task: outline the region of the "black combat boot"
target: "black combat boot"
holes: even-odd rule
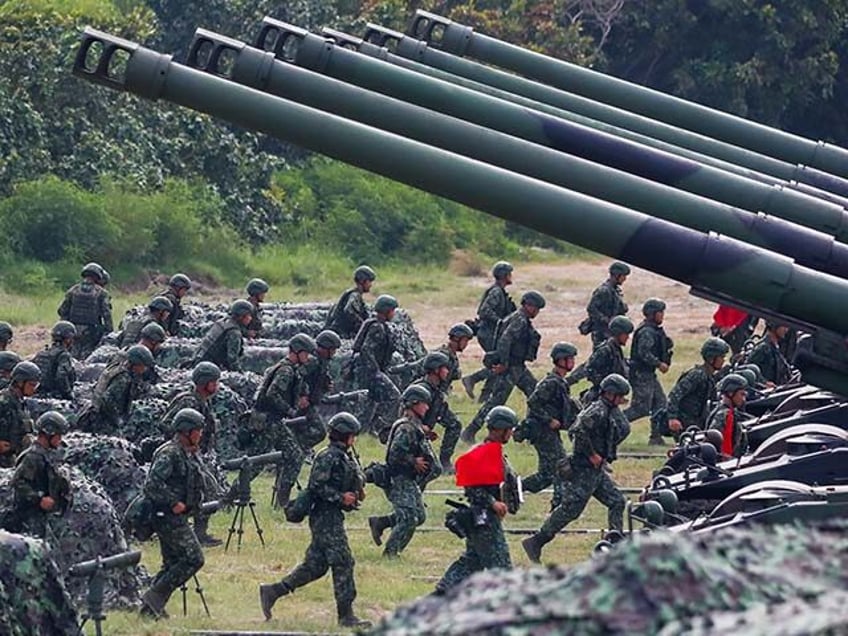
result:
[[[169,617],[165,610],[170,594],[164,590],[154,586],[149,589],[142,597],[142,604],[140,610],[140,616],[157,619]]]
[[[345,627],[361,628],[366,629],[371,627],[372,623],[366,620],[358,618],[353,612],[352,603],[338,604],[338,621],[340,626]]]
[[[373,541],[378,546],[382,546],[382,535],[383,531],[392,526],[391,517],[387,516],[373,516],[368,518],[368,521]]]
[[[472,399],[475,399],[474,389],[475,383],[473,378],[469,376],[465,376],[461,380],[462,385],[468,397]]]
[[[442,469],[442,475],[454,475],[455,471],[450,455],[441,454],[439,459]]]
[[[223,542],[222,540],[209,534],[208,531],[209,517],[205,516],[195,517],[194,527],[195,535],[202,546],[209,547],[215,547],[220,546]]]
[[[522,545],[530,561],[539,565],[541,558],[541,553],[542,549],[547,542],[539,534],[535,534],[522,541]]]
[[[292,488],[292,484],[286,484],[280,483],[277,487],[274,504],[275,508],[282,509],[289,503]]]
[[[271,619],[272,615],[271,611],[276,601],[283,596],[293,591],[284,581],[278,583],[265,585],[260,585],[259,590],[261,608],[266,621]]]

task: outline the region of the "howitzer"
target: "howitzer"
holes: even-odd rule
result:
[[[694,293],[774,317],[814,335],[797,359],[810,383],[848,395],[848,357],[844,337],[848,329],[848,282],[795,264],[789,259],[727,237],[698,232],[615,205],[562,189],[556,186],[275,97],[173,62],[170,57],[99,31],[86,28],[74,67],[76,75],[111,88],[129,91],[149,99],[164,99],[282,139],[570,242],[690,285]]]
[[[339,80],[509,135],[560,153],[570,155],[747,210],[766,212],[832,234],[838,233],[848,241],[848,214],[843,207],[789,189],[772,186],[685,158],[576,123],[390,64],[384,61],[358,54],[298,27],[266,17],[256,41],[257,48],[270,49],[278,59]],[[597,187],[598,177],[585,178],[575,175],[575,179],[584,183],[584,187]],[[338,99],[334,105],[323,105],[323,109],[345,109]],[[429,135],[438,135],[440,125],[431,127]],[[579,171],[580,167],[572,164],[565,171]],[[449,135],[444,135],[446,143],[455,144]],[[615,183],[601,182],[610,187]],[[652,206],[649,197],[644,202]]]
[[[695,195],[619,170],[601,165],[423,108],[363,89],[272,59],[273,55],[240,42],[199,28],[189,50],[186,64],[269,93],[411,138],[552,183],[706,232],[715,231],[791,257],[801,264],[848,279],[848,245],[836,243],[832,237],[780,219],[728,207],[711,199]],[[401,373],[415,367],[420,360],[389,368],[388,373]],[[796,206],[794,215],[803,222],[809,218],[809,207]],[[823,203],[837,219],[848,218],[840,207]],[[304,35],[304,42],[315,43],[315,36]],[[268,23],[276,28],[287,28],[276,22]],[[292,37],[297,42],[301,31]]]
[[[322,29],[321,33],[347,48],[496,97],[619,136],[764,183],[783,185],[845,206],[846,198],[827,189],[836,178],[804,165],[795,165],[746,149],[567,92],[442,51],[403,33],[368,23],[362,39],[330,29]],[[837,192],[844,189],[841,180],[837,180]]]
[[[338,392],[334,394],[329,394],[322,397],[321,402],[323,404],[343,404],[343,403],[356,401],[368,394],[368,389],[362,389],[346,392]]]
[[[604,103],[610,104],[730,143],[788,161],[812,166],[841,177],[848,177],[848,150],[821,142],[813,141],[724,112],[562,61],[475,32],[472,28],[456,23],[437,15],[419,10],[411,21],[408,32],[445,51],[479,60]]]

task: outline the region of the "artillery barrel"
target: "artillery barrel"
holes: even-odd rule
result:
[[[276,60],[274,54],[203,29],[198,29],[189,48],[187,65],[290,100],[323,110],[516,172],[523,174],[705,232],[714,231],[792,257],[800,264],[848,279],[848,245],[838,243],[829,235],[783,220],[738,209],[621,171],[584,160],[502,133],[376,93]]]
[[[617,106],[668,123],[790,162],[808,165],[848,179],[848,150],[821,142],[817,142],[617,78],[573,64],[562,61],[477,33],[471,28],[419,9],[411,22],[408,33],[455,55],[468,56],[595,100]]]
[[[769,213],[835,236],[848,242],[848,215],[844,208],[791,190],[772,187],[603,132],[570,122],[434,78],[425,76],[346,49],[301,28],[266,17],[256,41],[257,48],[272,51],[279,59],[337,79],[544,146],[744,209]]]
[[[163,99],[312,150],[582,246],[704,290],[713,290],[752,305],[804,323],[807,331],[831,336],[832,343],[848,331],[848,282],[801,266],[784,257],[726,237],[698,232],[512,172],[300,105],[173,62],[171,58],[131,42],[86,28],[74,63],[74,73],[85,79],[154,100]],[[834,386],[822,387],[848,395],[848,376]]]

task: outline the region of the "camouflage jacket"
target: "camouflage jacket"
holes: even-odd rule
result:
[[[168,334],[172,336],[178,335],[179,331],[179,320],[185,316],[185,312],[181,305],[182,299],[169,287],[158,292],[153,296],[162,296],[168,299],[172,305],[172,309],[163,327]]]
[[[176,394],[173,398],[161,420],[161,429],[170,438],[175,432],[172,427],[173,419],[180,410],[186,408],[191,408],[202,414],[205,422],[200,445],[201,452],[206,453],[216,448],[216,440],[218,428],[218,424],[208,399],[202,398],[193,387]]]
[[[477,312],[479,322],[478,331],[478,337],[483,343],[494,338],[497,328],[498,322],[513,313],[517,308],[505,288],[493,283],[484,293],[479,304]]]
[[[668,395],[667,415],[669,419],[679,419],[685,427],[696,426],[703,429],[706,423],[708,401],[714,396],[716,390],[714,377],[703,363],[694,367],[683,373]]]
[[[342,338],[351,338],[355,336],[364,322],[370,316],[362,294],[356,286],[345,291],[334,306],[325,327],[334,331]]]
[[[107,291],[98,285],[83,280],[68,290],[57,312],[60,318],[71,322],[76,325],[97,326],[103,334],[114,330],[112,315],[111,299]]]
[[[551,372],[539,382],[527,401],[527,417],[535,419],[546,426],[553,419],[559,420],[562,429],[568,428],[575,421],[577,414],[574,403],[570,397],[570,388],[564,378],[555,373]]]
[[[540,342],[540,334],[534,329],[530,318],[522,309],[518,309],[507,317],[499,328],[499,333],[496,344],[497,358],[498,362],[507,366],[523,366],[525,362],[535,360]]]
[[[32,428],[32,421],[23,399],[12,385],[0,392],[0,441],[8,441],[12,446],[8,453],[0,455],[0,467],[12,467],[19,453],[29,445]]]
[[[15,507],[22,512],[41,512],[39,505],[42,497],[47,496],[53,497],[59,509],[63,509],[69,502],[68,494],[70,487],[69,479],[57,469],[62,460],[63,453],[57,449],[46,449],[38,444],[33,444],[18,456],[12,481],[12,487],[14,494]]]
[[[643,321],[634,332],[631,346],[630,367],[631,372],[642,373],[653,373],[663,363],[670,364],[672,343],[662,327],[650,321]]]
[[[360,493],[364,487],[365,477],[359,464],[351,449],[347,448],[344,443],[333,441],[315,456],[309,478],[308,488],[315,502],[314,506],[318,508],[345,509],[342,505],[342,495],[347,492]]]
[[[146,369],[140,379],[135,378],[136,386],[134,392],[134,397],[139,397],[147,395],[150,389],[150,385],[155,384],[161,379],[155,366]],[[126,366],[128,359],[127,350],[123,349],[115,352],[106,364],[106,368]],[[155,360],[158,355],[154,355]]]
[[[608,322],[617,315],[625,315],[628,311],[628,306],[624,301],[620,286],[608,279],[596,288],[593,292],[587,307],[587,311],[592,331],[603,331],[608,334]]]
[[[429,408],[422,421],[432,429],[436,423],[442,420],[447,403],[447,396],[441,388],[441,383],[434,386],[428,380],[426,375],[415,380],[413,384],[426,388],[430,395]]]
[[[768,338],[763,337],[757,345],[753,349],[748,357],[747,363],[757,364],[760,369],[761,375],[765,381],[769,381],[778,386],[785,384],[789,381],[791,374],[790,366],[780,350],[779,346],[773,344]]]
[[[73,399],[73,388],[76,378],[72,355],[61,343],[54,343],[53,345],[43,350],[34,356],[33,361],[42,370],[42,376],[38,388],[38,394],[68,400]]]
[[[403,416],[393,424],[387,445],[386,464],[392,477],[405,477],[417,480],[418,476],[415,470],[415,459],[419,457],[425,458],[431,467],[438,462],[433,449],[422,427],[422,420],[414,416]]]
[[[591,403],[578,414],[576,422],[570,431],[573,438],[573,451],[572,462],[581,467],[592,467],[589,457],[596,453],[608,461],[615,459],[618,444],[622,441],[631,428],[620,409],[609,402],[603,396]]]
[[[333,379],[330,370],[330,361],[316,356],[305,365],[299,369],[303,381],[309,397],[311,407],[316,407],[320,405],[321,401],[330,391],[333,385]]]
[[[720,431],[724,439],[726,425],[731,424],[730,436],[731,455],[735,457],[741,457],[745,452],[747,448],[747,436],[745,430],[740,421],[743,417],[743,413],[734,407],[722,403],[717,406],[709,416],[707,424],[708,428]],[[720,448],[718,452],[722,452],[722,448]]]
[[[209,361],[214,363],[224,370],[237,371],[242,371],[241,358],[243,351],[243,339],[242,326],[229,317],[217,321],[212,325],[204,336],[195,357],[193,362]]]
[[[598,386],[605,377],[612,373],[617,373],[627,378],[629,374],[629,368],[625,358],[623,348],[615,338],[611,337],[593,351],[585,364],[585,373],[593,386]]]
[[[119,366],[111,366],[106,368],[98,379],[93,391],[91,402],[91,407],[98,415],[100,419],[100,426],[113,431],[118,428],[121,422],[129,416],[133,400],[137,398],[141,390],[141,378],[136,378],[126,363]]]
[[[296,412],[298,398],[307,394],[307,388],[297,367],[285,357],[280,362],[266,370],[266,374],[256,396],[255,405],[256,410],[269,414],[276,418],[289,418]]]
[[[462,376],[459,358],[456,352],[452,350],[449,344],[445,343],[438,347],[435,351],[442,353],[448,357],[450,373],[446,379],[442,384],[440,388],[445,392],[449,392],[452,382],[459,380]]]
[[[245,329],[247,332],[251,333],[253,338],[258,338],[262,337],[264,329],[262,318],[262,310],[260,304],[255,304],[249,298],[247,302],[251,302],[252,309],[251,312],[251,320]]]
[[[385,372],[389,365],[395,348],[394,339],[389,324],[378,319],[371,319],[364,322],[356,338],[355,346],[360,341],[358,349],[354,347],[356,362],[360,372],[367,377],[374,377],[379,372]]]
[[[173,439],[158,448],[155,453],[143,487],[144,495],[151,503],[156,511],[170,515],[172,507],[179,502],[183,502],[190,510],[197,507],[202,502],[203,474],[200,461],[196,454],[186,451],[177,440]]]

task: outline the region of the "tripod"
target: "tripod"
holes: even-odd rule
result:
[[[201,600],[206,616],[211,617],[210,611],[197,575],[193,575],[193,579],[195,586],[195,591],[199,596]],[[183,616],[187,616],[187,586],[185,582],[180,587],[182,595],[182,606]]]
[[[237,534],[237,552],[241,548],[244,531],[244,526],[245,508],[249,509],[251,518],[262,547],[265,547],[263,531],[259,523],[255,509],[256,504],[252,498],[248,487],[247,492],[241,491],[234,502],[235,509],[229,530],[225,546],[225,552],[227,552],[232,539],[233,534]]]

